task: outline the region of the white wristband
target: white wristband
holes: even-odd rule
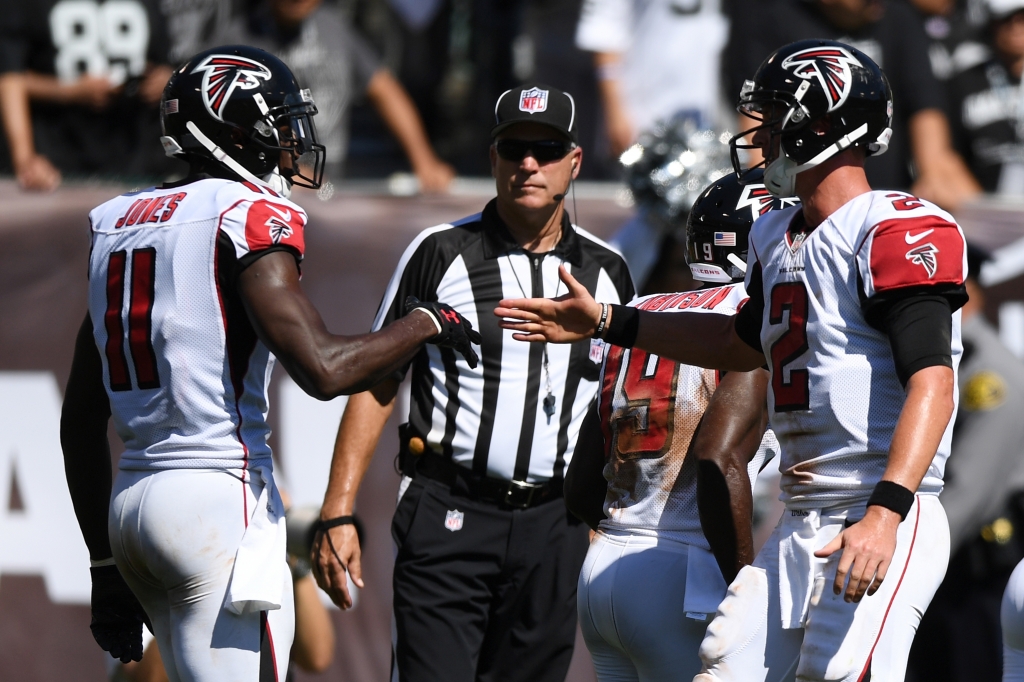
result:
[[[431,311],[427,309],[422,307],[418,307],[413,310],[419,310],[423,312],[428,315],[428,316],[435,326],[437,334],[441,334],[443,330],[439,322],[435,316]]]
[[[90,560],[90,568],[96,568],[116,565],[114,557],[112,557],[102,560]]]

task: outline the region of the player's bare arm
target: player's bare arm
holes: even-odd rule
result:
[[[280,360],[293,379],[309,394],[322,400],[366,390],[402,364],[424,343],[439,336],[438,327],[431,314],[417,310],[376,333],[351,336],[337,336],[328,332],[320,316],[301,288],[298,269],[292,255],[284,251],[267,254],[245,269],[239,276],[239,291],[253,325],[260,338]],[[469,348],[473,358],[466,358],[475,365],[475,353]]]
[[[112,471],[107,433],[108,420],[111,414],[109,403],[102,381],[102,363],[93,339],[91,321],[87,315],[77,335],[73,361],[62,408],[60,434],[69,489],[79,523],[92,561],[108,560],[112,555],[107,532],[107,513],[112,484]]]
[[[584,419],[571,461],[565,474],[564,491],[565,504],[572,514],[586,523],[593,530],[597,530],[598,524],[605,518],[604,507],[608,485],[603,473],[606,461],[606,449],[596,400]]]
[[[72,365],[61,413],[60,436],[68,485],[76,515],[93,564],[90,570],[92,582],[91,608],[93,636],[102,648],[125,663],[142,658],[142,625],[146,618],[145,612],[113,563],[107,527],[108,509],[112,486],[112,470],[107,432],[111,409],[102,378],[102,362],[94,342],[91,320],[87,315],[78,333]]]
[[[887,466],[882,480],[896,483],[911,491],[917,490],[938,448],[944,431],[953,413],[954,374],[951,368],[943,366],[925,367],[911,376],[907,384],[907,398],[894,432]],[[830,543],[814,554],[825,558],[837,551],[842,551],[833,588],[837,595],[845,588],[845,601],[860,601],[864,594],[871,595],[880,587],[895,551],[897,528],[902,519],[898,513],[880,505],[870,505],[863,519],[844,530]]]
[[[639,322],[634,346],[660,356],[683,363],[706,368],[746,372],[762,366],[765,361],[761,352],[750,347],[736,334],[734,316],[711,314],[674,313],[670,315],[638,310],[625,313],[638,316]],[[593,337],[606,310],[605,330],[610,329],[615,312],[625,309],[599,304],[564,268],[560,268],[560,275],[570,293],[556,299],[507,299],[500,302],[494,313],[502,319],[501,327],[518,332],[512,337],[520,341],[545,341],[555,343],[569,343]]]
[[[342,418],[335,444],[327,490],[321,512],[321,520],[352,515],[359,487],[371,460],[384,427],[393,410],[399,383],[394,379],[386,379],[366,392],[354,394],[349,400]],[[318,584],[341,609],[350,608],[353,604],[345,573],[347,569],[352,582],[360,588],[364,587],[361,571],[361,550],[354,524],[344,524],[318,533],[314,540],[311,565]]]
[[[754,556],[752,525],[753,502],[747,466],[759,448],[768,423],[766,398],[769,375],[766,370],[758,369],[749,372],[730,372],[724,377],[714,393],[691,444],[691,456],[698,456],[698,506],[702,528],[727,583],[731,583],[741,568],[752,563]]]

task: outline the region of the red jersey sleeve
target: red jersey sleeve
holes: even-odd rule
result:
[[[235,247],[236,255],[240,260],[249,254],[285,247],[294,252],[300,260],[304,255],[305,248],[304,233],[307,217],[304,211],[296,205],[283,199],[257,198],[247,196],[235,201],[221,213],[218,229],[229,236]]]
[[[304,228],[306,221],[305,213],[292,207],[265,200],[261,200],[251,203],[246,215],[244,233],[249,252],[262,250],[278,245],[290,246],[298,252],[300,256],[304,255]]]
[[[964,237],[958,225],[937,214],[883,220],[872,228],[858,251],[857,258],[865,297],[869,299],[880,293],[911,287],[951,285],[958,286],[964,282],[966,271],[966,246]]]

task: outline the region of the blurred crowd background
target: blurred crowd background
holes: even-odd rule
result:
[[[72,336],[80,305],[66,324],[53,322],[60,306],[76,307],[79,286],[86,244],[61,242],[58,261],[35,259],[52,246],[21,228],[83,219],[89,205],[118,190],[181,177],[185,169],[164,155],[160,143],[159,96],[172,71],[192,54],[217,44],[251,44],[273,52],[289,64],[318,104],[317,129],[327,148],[327,176],[333,187],[361,186],[358,181],[405,177],[412,193],[432,194],[419,204],[375,203],[346,196],[298,194],[320,231],[310,235],[332,259],[318,262],[312,248],[305,284],[326,303],[328,321],[353,334],[349,320],[368,318],[398,254],[411,235],[432,223],[458,217],[481,201],[440,197],[464,178],[486,178],[494,102],[503,91],[527,81],[549,84],[573,94],[584,155],[576,220],[622,247],[642,293],[691,288],[681,233],[690,204],[704,186],[730,169],[727,139],[748,126],[732,108],[742,85],[771,51],[794,40],[816,37],[842,40],[869,55],[884,68],[894,92],[894,136],[888,153],[868,160],[869,179],[876,188],[910,191],[955,213],[971,242],[971,306],[964,311],[965,356],[960,379],[961,405],[943,500],[950,518],[954,552],[947,578],[921,626],[908,680],[981,682],[1000,679],[999,598],[1011,570],[1024,551],[1024,419],[1024,145],[1024,0],[0,0],[0,230],[8,245],[0,269],[0,370],[48,369],[63,384]],[[392,478],[389,445],[379,470],[388,492],[377,506],[360,502],[384,565]],[[345,646],[361,633],[334,614],[340,663],[326,654],[309,666],[350,680],[355,648]],[[386,587],[379,599],[369,590],[365,648],[387,661]],[[12,466],[0,473],[0,534],[24,506]],[[777,490],[769,472],[758,484],[757,523],[770,529]],[[4,612],[0,594],[0,633],[23,616]],[[352,294],[354,314],[336,300],[339,289]],[[18,457],[0,450],[0,465]],[[49,262],[64,280],[44,272]]]
[[[310,88],[321,110],[317,122],[327,147],[330,179],[381,178],[399,171],[414,172],[423,191],[444,191],[453,176],[489,176],[486,150],[497,94],[530,79],[572,92],[578,108],[584,179],[618,180],[620,154],[659,122],[683,116],[716,131],[735,131],[740,124],[732,107],[742,84],[774,48],[797,39],[820,36],[845,40],[875,59],[887,73],[895,94],[895,133],[889,153],[870,164],[875,185],[913,191],[952,210],[980,192],[1024,194],[1024,167],[1018,87],[1024,54],[1024,3],[1007,0],[36,0],[0,0],[0,102],[4,131],[0,170],[16,177],[23,189],[47,190],[64,181],[104,178],[136,182],[180,174],[158,145],[158,105],[161,89],[172,69],[198,50],[218,44],[245,43],[271,50],[292,66],[301,85]]]

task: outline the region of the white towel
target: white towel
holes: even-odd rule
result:
[[[804,628],[808,608],[816,582],[820,584],[824,567],[828,560],[815,557],[814,552],[828,544],[843,528],[842,519],[823,518],[817,510],[800,511],[787,509],[784,513],[778,547],[778,581],[782,627],[786,629]]]
[[[726,594],[727,586],[716,559],[711,552],[695,546],[688,546],[687,569],[684,602],[684,613],[689,614],[714,614]]]
[[[284,508],[273,477],[272,467],[268,464],[248,470],[251,475],[261,477],[263,487],[242,538],[235,557],[234,567],[227,594],[227,607],[236,614],[241,614],[280,609],[283,597],[284,573],[286,566],[286,532]]]

